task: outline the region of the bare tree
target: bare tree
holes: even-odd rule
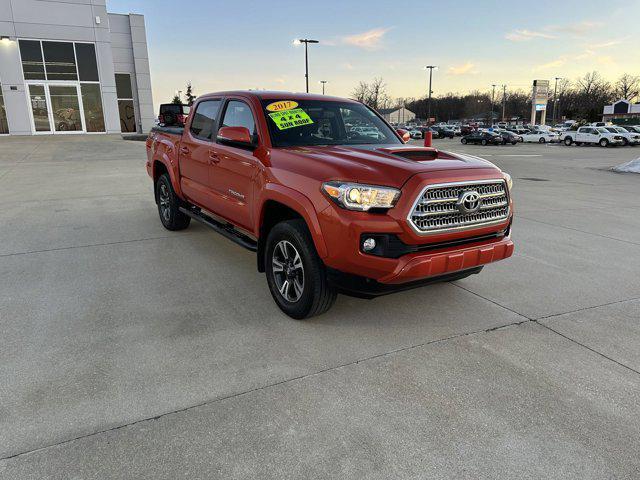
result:
[[[615,82],[615,93],[618,98],[625,99],[632,101],[640,94],[640,76],[636,76],[625,73]]]
[[[351,94],[352,98],[366,104],[372,108],[379,109],[388,108],[392,103],[391,99],[386,91],[386,85],[382,78],[376,77],[371,83],[363,82],[361,81]]]

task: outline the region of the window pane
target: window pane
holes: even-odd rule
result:
[[[133,104],[133,100],[118,100],[119,116],[120,114],[121,131],[125,133],[136,132],[135,113]]]
[[[49,89],[52,113],[53,113],[54,127],[56,131],[82,131],[82,127],[77,90],[75,86],[50,86]]]
[[[227,106],[222,124],[224,126],[239,126],[246,127],[252,135],[255,133],[255,125],[252,113],[248,105],[240,101],[230,101]]]
[[[131,99],[133,98],[130,74],[115,74],[117,98],[122,99]]]
[[[45,67],[48,80],[77,80],[77,76],[74,51],[72,43],[62,42],[46,42],[42,42],[45,62]]]
[[[206,101],[199,104],[193,118],[190,129],[194,136],[205,139],[212,139],[214,127],[221,101],[219,99],[214,101]]]
[[[45,78],[41,47],[39,41],[19,40],[19,46],[22,59],[22,64],[25,80],[35,79],[44,80]]]
[[[9,134],[7,118],[5,107],[2,90],[1,85],[0,86],[0,134]]]
[[[79,78],[82,81],[97,81],[99,80],[95,48],[96,47],[92,44],[77,43],[75,44]]]
[[[105,128],[102,101],[101,98],[100,86],[97,84],[81,84],[81,90],[86,129],[87,132],[104,132]]]
[[[30,100],[34,121],[35,131],[39,132],[43,131],[47,132],[51,130],[49,121],[47,104],[45,94],[45,89],[43,85],[29,85],[29,90]]]

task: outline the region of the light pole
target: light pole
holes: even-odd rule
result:
[[[505,84],[506,85],[502,85],[503,89],[502,108],[502,121],[505,122],[505,117],[506,97],[506,91],[507,85]]]
[[[497,85],[496,84],[492,84],[492,90],[491,109],[491,117],[490,121],[492,126],[493,126],[494,118],[494,108],[495,90]]]
[[[431,115],[431,109],[432,87],[432,78],[433,70],[438,68],[437,66],[433,65],[429,65],[424,67],[424,70],[429,70],[429,81],[428,102],[428,110],[427,121],[428,125],[430,123]]]
[[[562,77],[555,77],[554,96],[553,114],[552,117],[552,125],[555,125],[556,121],[556,117],[557,97],[557,90],[558,80],[560,80],[564,78]]]
[[[325,84],[329,82],[325,80],[320,80],[319,83],[322,84],[322,94],[325,95]]]
[[[316,44],[320,42],[318,40],[308,39],[297,39],[293,42],[295,46],[303,43],[305,44],[305,72],[306,90],[307,94],[309,91],[309,83],[308,60],[308,44]]]

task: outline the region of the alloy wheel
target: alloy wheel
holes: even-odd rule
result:
[[[272,267],[273,277],[277,288],[281,296],[287,301],[293,303],[299,301],[303,294],[305,281],[304,274],[304,268],[301,256],[298,251],[292,243],[286,240],[282,240],[276,244],[272,254]]]
[[[169,190],[165,182],[161,182],[159,186],[159,192],[158,199],[160,207],[161,214],[165,222],[169,222],[171,213],[170,208],[170,197]]]

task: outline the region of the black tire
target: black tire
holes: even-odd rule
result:
[[[573,141],[574,140],[570,137],[566,137],[564,140],[564,144],[567,146],[568,146],[572,145]]]
[[[155,186],[155,193],[156,201],[161,222],[165,228],[172,231],[176,231],[185,229],[190,225],[191,218],[178,210],[183,203],[177,196],[173,188],[168,174],[164,172],[157,180]]]
[[[546,143],[546,139],[544,137],[540,137],[538,142],[542,144]]]
[[[466,145],[468,141],[467,140],[466,138],[462,138],[461,141],[462,144]]]
[[[265,256],[265,270],[270,291],[275,302],[283,312],[294,319],[301,320],[322,314],[331,308],[337,298],[337,293],[327,280],[326,268],[316,252],[312,237],[304,221],[300,219],[295,219],[281,222],[274,226],[269,233],[266,241]],[[290,280],[288,273],[273,272],[277,267],[273,260],[280,260],[287,257],[283,256],[279,245],[283,245],[288,249],[289,257],[295,258],[296,252],[301,259],[302,271],[294,269],[293,258],[289,269],[292,276]],[[294,287],[302,283],[301,293]],[[285,281],[292,281],[285,288]],[[284,294],[279,290],[284,287]],[[294,291],[290,296],[292,286]],[[301,277],[302,282],[297,282]]]
[[[486,141],[488,140],[484,139],[481,141],[481,145],[484,146],[486,146],[488,142]]]
[[[609,143],[608,139],[604,138],[603,138],[598,142],[600,147],[606,147],[610,144]]]
[[[628,139],[627,138],[623,138],[623,146],[629,146],[629,142],[630,143]]]
[[[512,141],[511,143],[512,145],[516,145],[517,143],[517,141]]]

